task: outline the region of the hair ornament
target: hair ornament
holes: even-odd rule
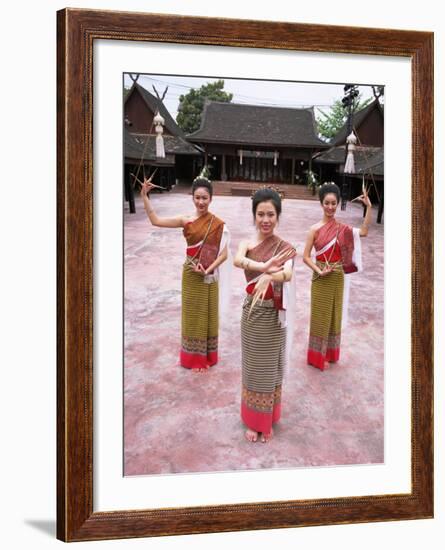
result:
[[[262,185],[257,188],[252,190],[251,197],[252,200],[253,198],[256,193],[257,192],[261,190],[270,190],[276,192],[279,196],[281,200],[283,200],[285,195],[283,191],[279,188],[271,185]]]
[[[207,177],[209,173],[209,171],[208,167],[204,166],[199,174],[194,178],[193,183],[199,180],[199,181],[203,181],[203,179],[206,183],[211,184],[211,180]]]

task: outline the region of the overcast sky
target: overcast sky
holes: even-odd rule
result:
[[[164,102],[172,117],[176,119],[179,96],[186,93],[192,88],[198,88],[207,83],[223,78],[225,83],[224,90],[233,94],[232,102],[236,103],[301,108],[314,106],[316,116],[318,113],[317,108],[327,111],[334,101],[343,97],[344,93],[343,89],[344,83],[315,83],[260,80],[249,80],[218,77],[195,77],[164,75],[141,75],[138,80],[139,84],[154,94],[153,84],[161,96],[168,85],[168,89]],[[359,85],[362,100],[373,96],[371,85]],[[130,88],[132,81],[128,75],[124,75],[124,85]]]

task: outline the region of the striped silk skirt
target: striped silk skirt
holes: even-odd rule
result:
[[[326,276],[320,277],[314,273],[311,289],[311,314],[309,344],[307,359],[308,364],[324,371],[326,362],[335,362],[339,360],[340,354],[344,277],[343,268],[340,266]],[[323,269],[324,263],[316,262]]]
[[[215,365],[218,360],[218,281],[208,284],[203,281],[203,276],[195,272],[185,264],[183,268],[182,281],[182,333],[180,357],[180,365],[186,368],[205,368]]]
[[[252,298],[249,294],[244,301],[241,322],[242,358],[242,384],[241,417],[247,427],[255,431],[269,434],[273,423],[277,422],[281,415],[281,390],[285,361],[286,329],[279,324],[278,311],[274,306],[273,300],[265,300],[261,303],[257,302],[249,315]]]

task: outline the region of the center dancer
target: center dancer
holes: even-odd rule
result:
[[[281,394],[286,355],[286,311],[289,301],[287,283],[292,280],[293,268],[293,258],[296,252],[292,245],[279,237],[275,232],[281,211],[281,198],[277,191],[270,188],[261,188],[253,194],[252,209],[256,230],[255,237],[240,243],[234,262],[235,266],[244,269],[247,285],[241,321],[242,367],[242,392],[241,417],[247,428],[245,436],[248,441],[255,442],[260,436],[263,443],[269,441],[273,434],[272,425],[281,418]]]

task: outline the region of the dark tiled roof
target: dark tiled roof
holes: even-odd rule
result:
[[[199,130],[187,136],[188,140],[200,143],[229,143],[241,145],[325,148],[329,146],[317,137],[315,121],[313,109],[298,109],[239,104],[208,101],[205,105]]]
[[[125,98],[126,103],[133,92],[137,90],[151,111],[155,114],[158,110],[165,121],[165,125],[171,134],[185,138],[185,134],[181,128],[177,124],[161,101],[142,86],[136,83],[134,83],[132,88]]]
[[[134,160],[140,162],[142,157],[146,161],[151,161],[159,164],[170,165],[174,164],[176,154],[199,154],[193,147],[182,139],[176,136],[164,136],[164,144],[166,156],[164,159],[156,157],[156,146],[155,142],[156,136],[149,135],[147,140],[147,135],[136,135],[130,134],[126,128],[124,134],[124,155],[127,160]]]
[[[378,100],[378,98],[371,102],[371,103],[361,110],[355,113],[352,117],[352,126],[358,129],[362,123],[368,115],[374,108],[378,108],[381,112],[383,117],[384,112],[382,106]],[[339,145],[340,144],[344,144],[348,135],[348,131],[347,124],[345,124],[331,141],[331,146]]]
[[[384,151],[382,147],[358,146],[354,152],[354,159],[356,174],[360,174],[372,171],[373,175],[383,175],[384,159]],[[336,146],[313,157],[313,161],[316,162],[326,164],[338,164],[341,168],[345,161],[345,146]]]
[[[314,156],[313,159],[316,162],[322,163],[337,164],[342,164],[345,160],[345,146],[336,146],[338,147],[333,147]]]
[[[356,173],[359,174],[367,173],[371,173],[376,176],[384,176],[384,153],[383,148],[377,148],[377,150],[373,153],[368,154],[368,156],[359,160],[355,163]]]
[[[333,147],[328,150],[314,156],[313,159],[316,162],[324,163],[343,164],[345,161],[345,145]],[[356,146],[356,150],[354,152],[354,159],[356,164],[363,159],[372,155],[383,149],[379,147],[363,146]]]
[[[163,135],[165,152],[169,154],[198,155],[200,154],[196,147],[186,141],[178,136]],[[146,151],[150,152],[155,157],[156,143],[156,136],[144,134],[136,134],[130,133],[130,136],[140,144],[142,144],[142,148],[144,148],[148,137],[148,142],[146,146]]]

